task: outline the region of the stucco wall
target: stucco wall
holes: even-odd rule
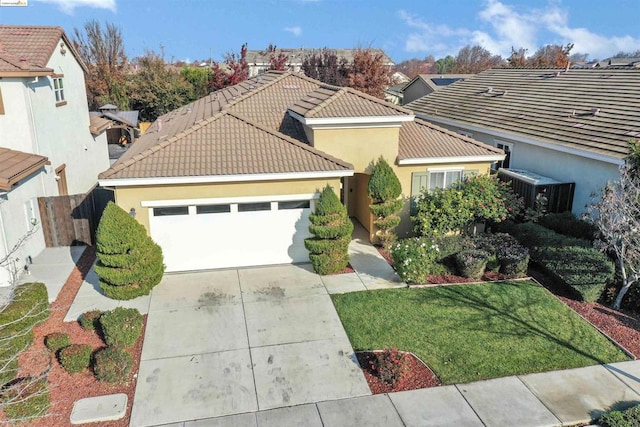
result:
[[[598,193],[607,182],[618,179],[619,173],[617,165],[601,161],[520,142],[513,139],[499,138],[489,134],[473,131],[473,138],[491,145],[496,146],[496,142],[505,142],[513,144],[510,168],[525,169],[564,182],[576,182],[572,212],[579,215],[586,211],[585,207],[592,202],[592,193]],[[463,129],[463,127],[445,126],[455,131]]]
[[[25,85],[26,79],[12,78],[1,78],[0,83],[4,108],[4,114],[0,115],[0,146],[20,151],[35,153],[37,148],[34,139],[34,129],[30,118],[31,112],[29,105],[29,96],[28,91]]]
[[[33,214],[37,221],[35,233],[22,243],[16,252],[11,255],[12,260],[18,258],[14,265],[23,268],[27,256],[35,257],[45,248],[45,244],[41,226],[41,220],[38,209],[37,198],[43,195],[43,190],[40,175],[45,173],[41,170],[20,181],[20,184],[0,198],[0,259],[3,259],[22,237],[24,237],[33,226],[29,221],[25,205],[30,201],[29,207],[33,206]],[[0,267],[0,286],[9,286],[7,271]]]
[[[116,203],[128,213],[132,207],[136,210],[136,218],[149,232],[149,209],[142,206],[141,202],[146,201],[196,199],[260,196],[267,195],[310,194],[321,190],[327,185],[331,186],[338,195],[340,187],[340,179],[315,179],[295,181],[280,181],[233,183],[152,186],[148,187],[120,187],[115,190]]]
[[[394,162],[398,154],[399,127],[391,127],[387,128],[363,128],[341,129],[315,129],[313,133],[312,146],[352,164],[356,173],[370,173],[371,168],[377,159],[382,155],[391,162]]]

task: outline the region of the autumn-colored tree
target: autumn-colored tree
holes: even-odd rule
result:
[[[316,51],[305,57],[302,64],[302,70],[307,76],[331,85],[340,86],[345,86],[348,82],[348,65],[345,58],[338,58],[335,52],[327,48],[323,48],[320,52]]]
[[[261,51],[260,54],[264,56],[268,55],[270,65],[269,70],[281,71],[285,71],[287,67],[287,63],[289,62],[289,56],[284,54],[282,51],[278,50],[276,45],[270,44],[265,51]]]
[[[467,45],[459,51],[455,59],[455,64],[452,68],[451,72],[456,73],[478,73],[485,70],[498,67],[503,66],[505,62],[501,56],[497,55],[493,55],[486,49],[478,45],[473,46]]]
[[[127,57],[124,50],[124,44],[120,28],[111,23],[107,23],[104,27],[97,21],[92,20],[85,23],[82,29],[74,28],[73,44],[88,69],[86,77],[87,98],[89,109],[95,110],[104,104],[111,103],[116,105],[121,109],[125,110],[129,108],[126,87],[125,67],[127,63]]]
[[[214,91],[240,83],[248,78],[248,64],[246,59],[247,49],[247,45],[246,43],[241,46],[239,56],[232,52],[226,54],[224,62],[222,64],[218,63],[214,63],[212,67],[212,75],[210,83],[211,90]]]
[[[527,66],[541,68],[548,68],[567,67],[569,60],[569,55],[574,45],[570,43],[565,46],[557,45],[547,45],[540,48],[529,58]]]
[[[512,47],[511,50],[511,54],[508,59],[507,57],[507,61],[510,67],[527,67],[527,60],[526,55],[527,49],[523,48],[516,50]]]
[[[436,62],[433,56],[429,55],[423,59],[414,58],[400,62],[395,66],[395,70],[401,72],[411,79],[415,77],[420,74],[433,74],[437,73],[437,67]]]
[[[390,70],[384,62],[383,54],[370,49],[359,48],[354,51],[353,58],[353,62],[350,67],[348,85],[353,88],[373,96],[380,98],[384,98],[384,90],[388,84]]]
[[[181,75],[179,71],[169,68],[160,54],[149,50],[145,56],[136,59],[139,70],[129,81],[131,107],[139,111],[141,120],[146,121],[154,121],[157,117],[186,104],[193,98],[193,88]]]

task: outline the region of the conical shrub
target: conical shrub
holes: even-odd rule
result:
[[[373,223],[379,230],[376,234],[385,248],[389,248],[396,239],[394,229],[399,225],[401,220],[398,213],[402,208],[403,202],[398,198],[401,194],[401,184],[397,176],[391,167],[383,157],[380,157],[378,161],[374,166],[368,184],[368,194],[373,202],[370,206],[372,212],[375,217]]]
[[[161,249],[147,234],[145,228],[120,207],[110,202],[104,211],[96,233],[97,256],[98,260],[95,270],[100,279],[99,283],[105,295],[113,299],[126,300],[149,294],[152,288],[160,282],[164,272],[163,258]]]
[[[337,273],[343,271],[349,263],[348,247],[353,230],[353,226],[344,207],[330,186],[326,186],[322,192],[316,205],[315,212],[309,216],[311,224],[309,228],[314,237],[305,239],[305,246],[310,253],[309,257],[315,271],[319,274],[324,275]]]

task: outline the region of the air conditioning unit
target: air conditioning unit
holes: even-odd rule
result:
[[[525,207],[530,208],[535,208],[536,200],[540,194],[547,198],[547,205],[546,209],[548,213],[559,213],[572,210],[575,187],[575,182],[562,182],[549,177],[542,176],[531,171],[518,169],[508,169],[500,168],[497,173],[500,180],[506,182],[510,182],[515,193],[524,198]]]

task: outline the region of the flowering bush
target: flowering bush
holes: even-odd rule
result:
[[[395,269],[403,281],[418,284],[424,283],[426,275],[431,274],[439,274],[445,268],[437,263],[439,250],[438,245],[425,238],[410,238],[401,240],[391,247],[391,256],[393,260]]]
[[[370,362],[370,366],[375,375],[377,375],[379,379],[391,387],[395,387],[400,379],[406,367],[406,363],[403,354],[394,348],[387,348],[380,352],[375,354],[375,359]]]
[[[472,249],[470,250],[464,250],[456,254],[455,257],[456,268],[461,276],[474,279],[480,279],[484,273],[490,254],[482,250]]]

